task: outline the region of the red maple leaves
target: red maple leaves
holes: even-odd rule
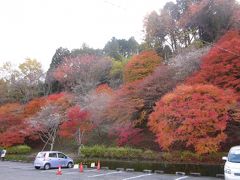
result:
[[[203,85],[185,86],[183,85],[176,88],[176,90],[164,96],[161,100],[157,102],[154,111],[150,116],[148,124],[150,128],[157,136],[157,141],[162,148],[169,151],[174,145],[175,143],[179,143],[188,148],[193,149],[199,154],[211,152],[216,152],[220,147],[221,142],[225,141],[226,137],[225,131],[227,123],[230,118],[229,110],[237,104],[235,96],[232,91],[225,91],[211,85]]]

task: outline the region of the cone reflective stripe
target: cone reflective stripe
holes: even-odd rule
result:
[[[100,161],[98,161],[97,168],[97,170],[100,170]]]
[[[62,173],[61,166],[58,166],[58,169],[56,175],[62,175]]]
[[[79,168],[79,171],[82,172],[83,172],[83,166],[81,161]]]

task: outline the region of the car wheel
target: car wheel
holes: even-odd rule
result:
[[[35,169],[40,169],[40,167],[39,166],[35,166]]]
[[[69,162],[67,166],[69,168],[73,168],[73,163],[71,162]]]
[[[44,170],[46,170],[50,169],[50,164],[48,163],[44,165]]]

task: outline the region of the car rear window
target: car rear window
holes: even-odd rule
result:
[[[46,153],[41,152],[37,154],[37,158],[44,158],[46,154]]]

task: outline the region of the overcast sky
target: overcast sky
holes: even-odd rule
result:
[[[143,38],[143,20],[146,14],[154,10],[159,11],[168,0],[0,0],[0,21],[1,25],[0,32],[0,62],[13,61],[17,65],[25,60],[25,58],[34,58],[43,64],[44,70],[47,70],[53,55],[58,47],[64,47],[69,49],[80,48],[83,42],[87,43],[90,47],[97,48],[103,48],[106,42],[114,36],[119,39],[123,38],[127,39],[133,35],[139,43]]]

